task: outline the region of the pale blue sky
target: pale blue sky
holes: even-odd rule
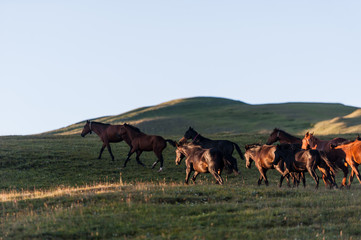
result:
[[[318,1],[226,1],[199,0],[129,1],[40,1],[2,0],[0,4],[0,100],[1,114],[0,135],[39,133],[55,129],[90,118],[119,114],[139,107],[153,105],[179,98],[198,96],[213,96],[229,98],[253,104],[288,102],[335,102],[361,107],[361,1]]]

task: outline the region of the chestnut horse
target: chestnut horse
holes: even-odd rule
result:
[[[353,180],[355,174],[361,185],[361,179],[358,167],[361,163],[361,141],[357,139],[353,142],[347,143],[336,146],[331,147],[335,149],[336,152],[338,150],[343,152],[346,161],[350,166],[352,170],[349,179],[349,184],[348,186],[350,187]]]
[[[312,149],[327,151],[331,150],[331,145],[337,145],[349,140],[342,138],[336,138],[329,140],[321,140],[317,138],[311,133],[307,132],[302,140],[302,149],[307,149],[308,146]]]
[[[196,178],[199,173],[211,173],[216,180],[217,184],[223,185],[223,180],[221,176],[221,172],[225,166],[223,159],[223,154],[219,149],[215,148],[205,149],[199,146],[192,144],[188,144],[184,143],[180,145],[176,143],[176,165],[179,165],[184,157],[185,155],[186,159],[185,161],[186,167],[186,172],[185,183],[188,184],[189,179],[191,171],[195,171],[194,176],[193,174],[192,181],[195,183]]]
[[[246,167],[251,168],[252,161],[254,161],[256,166],[260,173],[260,177],[258,181],[258,185],[260,185],[263,179],[267,187],[269,183],[267,178],[266,173],[269,169],[276,169],[281,175],[279,185],[281,188],[284,177],[284,166],[283,162],[279,162],[276,166],[273,163],[275,156],[274,152],[276,151],[276,146],[269,145],[251,144],[245,146],[246,151],[244,155],[246,160]],[[289,184],[289,179],[287,175],[288,186]]]
[[[282,144],[299,144],[299,145],[301,149],[302,139],[296,137],[280,129],[276,128],[275,128],[270,135],[266,143],[268,145],[270,145],[278,141]]]
[[[341,138],[336,138],[326,141],[328,140],[321,140],[317,138],[311,133],[307,132],[302,140],[302,149],[315,149],[321,151],[325,151],[328,159],[334,164],[335,168],[336,171],[340,169],[343,171],[344,175],[341,185],[341,188],[345,186],[347,186],[347,176],[349,171],[347,165],[345,165],[345,160],[344,155],[340,151],[336,151],[332,149],[331,145],[337,145],[343,142],[347,141],[347,139]],[[325,177],[323,174],[323,179],[325,182]]]
[[[120,135],[120,129],[121,125],[119,125],[103,124],[105,123],[87,121],[82,131],[81,136],[84,137],[89,133],[95,132],[100,138],[103,142],[98,159],[101,159],[102,154],[106,146],[107,148],[113,161],[114,161],[114,157],[111,150],[110,143],[114,143],[123,141],[123,139]]]
[[[308,171],[311,176],[316,182],[316,188],[318,188],[319,182],[319,178],[316,173],[315,170],[317,167],[321,173],[325,176],[330,187],[337,187],[334,181],[334,167],[332,163],[328,160],[325,153],[322,153],[316,150],[303,150],[295,148],[288,144],[282,144],[276,146],[276,150],[274,153],[275,156],[273,164],[279,164],[281,159],[285,162],[286,169],[284,172],[284,176],[292,172],[301,173]]]
[[[163,137],[154,135],[149,135],[142,132],[137,128],[131,125],[125,123],[125,124],[120,127],[120,135],[126,142],[130,146],[130,150],[128,154],[127,158],[124,163],[124,168],[129,160],[131,155],[136,151],[136,159],[138,163],[144,166],[144,164],[140,162],[139,157],[143,151],[153,151],[158,159],[152,166],[153,169],[159,161],[160,165],[159,173],[163,168],[163,157],[162,153],[166,146],[167,141],[173,145],[175,143],[171,140],[165,140]]]

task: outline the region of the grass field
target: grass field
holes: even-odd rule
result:
[[[200,175],[197,180],[197,184],[184,185],[185,165],[176,166],[174,150],[169,144],[164,152],[165,160],[165,170],[160,173],[150,167],[155,160],[153,153],[145,153],[140,157],[147,167],[138,166],[133,156],[126,169],[121,168],[129,147],[124,143],[112,144],[116,161],[112,162],[107,151],[103,152],[103,160],[96,159],[102,142],[94,135],[84,138],[74,136],[28,136],[0,137],[0,239],[360,239],[361,187],[355,180],[350,190],[326,190],[321,183],[319,190],[314,189],[315,184],[307,174],[307,188],[277,188],[279,176],[274,170],[268,173],[270,186],[257,186],[258,172],[256,168],[246,169],[245,164],[236,154],[241,172],[241,176],[222,174],[226,182],[224,186],[214,185],[215,180],[209,175]],[[266,142],[267,135],[214,135],[209,137],[235,141],[243,148],[246,143]],[[344,136],[353,140],[353,135]],[[340,184],[340,173],[337,180]],[[181,136],[173,136],[174,140]]]

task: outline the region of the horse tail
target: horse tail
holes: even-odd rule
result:
[[[319,155],[322,161],[324,161],[326,164],[330,169],[333,174],[334,174],[339,170],[341,169],[335,164],[331,161],[328,158],[326,154],[326,152],[322,151],[318,151],[319,153]]]
[[[242,152],[240,148],[236,143],[232,142],[232,143],[235,147],[242,160],[244,160],[244,157]]]
[[[172,145],[174,147],[176,147],[176,142],[170,139],[165,139],[165,141]]]

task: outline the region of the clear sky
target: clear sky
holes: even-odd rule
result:
[[[252,104],[290,102],[335,102],[361,107],[361,1],[317,0],[288,1],[250,0],[219,1],[207,0],[166,0],[96,1],[86,0],[44,1],[0,0],[0,135],[18,135],[33,134],[56,129],[87,119],[108,115],[115,115],[140,107],[154,105],[174,99],[198,96],[212,96],[230,98]]]

